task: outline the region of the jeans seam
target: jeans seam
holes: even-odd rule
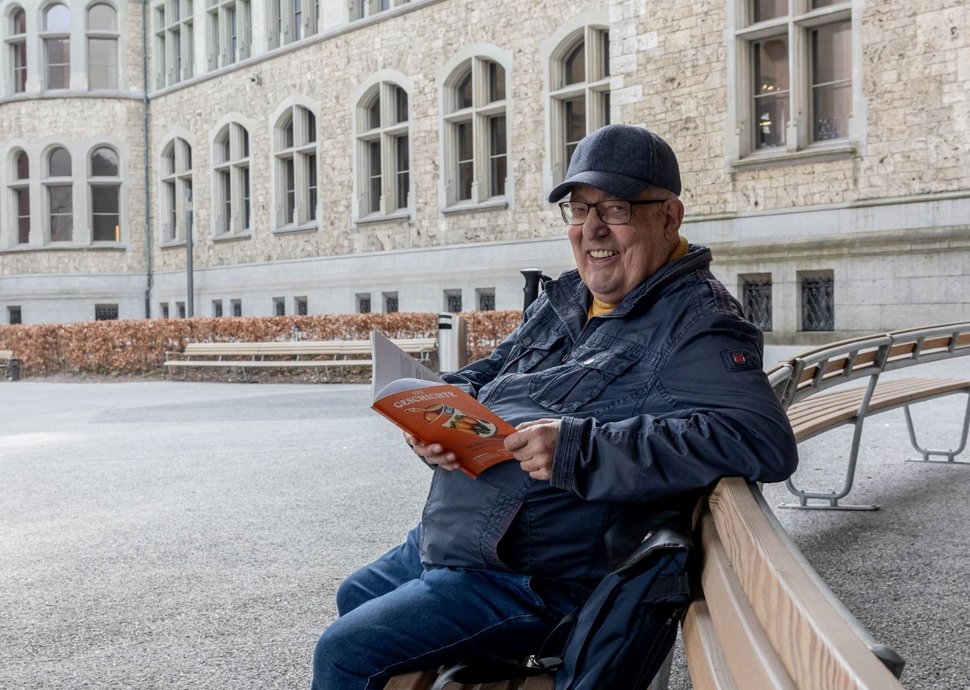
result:
[[[431,650],[428,650],[418,655],[393,664],[388,665],[376,673],[368,677],[365,689],[371,688],[371,681],[376,677],[386,674],[395,668],[419,659],[430,654],[436,653],[449,648],[473,639],[493,629],[521,619],[534,619],[541,622],[540,617],[534,614],[521,614],[523,615],[514,616],[498,621],[487,627],[480,630],[473,634],[451,643]]]

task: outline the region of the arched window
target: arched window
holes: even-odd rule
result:
[[[102,146],[95,149],[90,156],[90,169],[89,186],[90,190],[92,242],[121,242],[120,209],[120,191],[121,185],[118,154],[111,148]]]
[[[229,123],[220,129],[213,142],[214,177],[213,214],[215,222],[214,232],[215,236],[245,232],[250,229],[250,197],[249,136],[246,128],[237,123]]]
[[[45,71],[45,78],[44,85],[46,89],[67,89],[70,85],[70,12],[67,6],[60,4],[52,4],[47,7],[44,12],[43,32],[42,37],[44,49]]]
[[[274,141],[276,165],[276,227],[299,226],[315,221],[318,195],[317,184],[317,172],[316,119],[314,114],[305,107],[295,106],[286,110],[277,121],[274,133]]]
[[[505,195],[507,171],[507,110],[505,69],[495,61],[480,57],[473,57],[457,67],[445,83],[444,99],[446,131],[445,148],[448,171],[446,180],[448,205],[465,202],[480,202]]]
[[[186,214],[192,199],[192,147],[183,139],[175,137],[164,149],[162,155],[161,174],[162,242],[184,241],[186,237]]]
[[[586,26],[565,40],[554,53],[550,68],[552,131],[552,150],[550,154],[554,180],[558,182],[564,179],[567,167],[578,142],[588,133],[610,123],[609,34],[605,28]]]
[[[9,37],[7,38],[8,52],[10,56],[11,74],[14,93],[22,93],[26,90],[27,68],[26,13],[22,8],[16,8],[10,15],[10,26]]]
[[[17,232],[16,239],[16,244],[28,244],[30,240],[31,219],[30,214],[30,182],[29,159],[27,153],[21,150],[15,153],[13,159],[13,182],[9,185],[12,204],[15,211]]]
[[[73,240],[73,194],[72,161],[69,153],[64,147],[54,147],[47,155],[46,177],[44,183],[46,189],[48,221],[49,242],[68,242]]]
[[[409,170],[409,107],[408,94],[402,87],[390,82],[381,82],[365,92],[357,105],[357,167],[359,198],[358,212],[361,217],[370,214],[388,214],[408,207],[410,183]]]
[[[118,46],[119,38],[117,13],[114,7],[104,3],[92,5],[88,10],[87,15],[88,79],[89,89],[118,89],[118,72]]]

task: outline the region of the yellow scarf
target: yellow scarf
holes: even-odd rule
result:
[[[588,318],[591,318],[608,314],[614,309],[616,305],[603,302],[594,297],[588,311]],[[668,259],[668,263],[682,257],[688,253],[689,245],[688,240],[682,236],[677,247],[672,253]]]

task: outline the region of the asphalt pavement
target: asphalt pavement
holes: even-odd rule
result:
[[[0,687],[4,690],[63,688],[127,689],[308,688],[313,644],[335,613],[332,597],[345,574],[397,543],[419,518],[431,473],[408,452],[395,428],[369,409],[369,386],[337,384],[256,384],[152,381],[104,383],[25,381],[0,383]],[[866,427],[852,501],[878,503],[878,512],[777,511],[780,520],[831,588],[878,640],[891,646],[908,661],[902,683],[913,690],[966,690],[970,685],[970,560],[966,524],[970,508],[970,466],[914,463],[901,410],[874,417]],[[802,445],[798,483],[827,488],[841,483],[850,435],[839,429]],[[926,404],[916,419],[936,446],[957,442],[967,397],[960,396]],[[921,367],[919,374],[970,377],[970,358]],[[670,688],[691,688],[678,651]],[[772,506],[789,499],[783,485],[765,487]],[[768,362],[802,348],[768,348]]]

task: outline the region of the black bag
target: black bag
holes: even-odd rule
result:
[[[677,625],[690,599],[686,571],[691,539],[670,529],[662,529],[649,534],[628,558],[602,580],[579,611],[564,618],[547,638],[540,653],[532,657],[526,665],[494,657],[474,657],[458,664],[440,675],[432,690],[442,690],[447,683],[487,683],[533,675],[556,674],[555,690],[639,690],[646,687],[662,665],[676,638]]]

